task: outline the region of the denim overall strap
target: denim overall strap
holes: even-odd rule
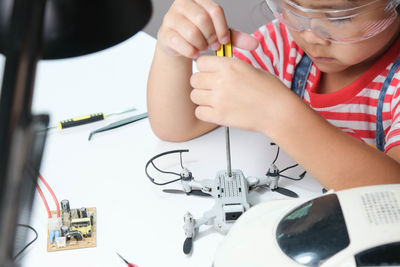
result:
[[[312,62],[310,58],[304,53],[304,54],[299,63],[296,67],[293,77],[292,81],[291,90],[298,95],[301,99],[303,98],[310,70],[311,70]]]
[[[378,103],[376,117],[376,141],[377,147],[380,151],[384,151],[385,141],[385,137],[384,133],[382,116],[384,100],[386,95],[387,90],[396,72],[400,65],[400,55],[395,62],[393,64],[385,80],[381,89],[380,94],[378,99]]]

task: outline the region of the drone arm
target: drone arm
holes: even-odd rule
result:
[[[196,220],[195,221],[195,227],[197,230],[200,226],[205,224],[208,225],[210,220],[208,218],[202,217]]]
[[[206,181],[199,182],[194,180],[189,180],[191,181],[182,181],[183,190],[188,193],[193,190],[200,190],[205,193],[209,195],[212,195],[212,187],[208,185],[207,179]]]
[[[205,224],[207,225],[212,224],[212,219],[215,218],[215,215],[208,213],[207,213],[202,217],[198,219],[194,219],[191,213],[187,212],[184,216],[184,229],[186,237],[190,238],[194,238],[196,233],[200,226]]]
[[[246,178],[248,186],[250,187],[248,188],[253,188],[260,185],[261,183],[260,179],[261,181],[261,179],[257,177],[249,176],[251,177],[248,177]]]
[[[280,176],[278,168],[273,164],[272,164],[267,173],[266,176],[262,177],[248,177],[247,180],[250,189],[251,188],[262,186],[266,186],[272,190],[276,189],[278,186],[279,176]]]
[[[266,176],[264,177],[247,177],[247,182],[249,186],[249,188],[252,188],[262,186],[266,186],[270,187],[272,180],[270,176]]]
[[[195,189],[200,190],[204,187],[203,186],[200,182],[193,180],[186,182],[185,184],[192,189]]]

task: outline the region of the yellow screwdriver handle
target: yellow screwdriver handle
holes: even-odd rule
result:
[[[106,119],[104,113],[96,113],[85,116],[83,116],[65,120],[61,121],[58,123],[58,127],[59,129],[63,129],[73,127],[82,125],[98,121]]]
[[[231,40],[231,31],[229,31],[230,38],[228,43],[226,44],[222,44],[218,50],[214,52],[216,56],[225,57],[233,57],[232,47]]]

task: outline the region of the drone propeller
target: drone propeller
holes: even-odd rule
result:
[[[189,237],[185,239],[183,246],[183,250],[184,254],[188,255],[191,252],[192,248],[193,242],[192,238],[189,238]]]
[[[273,189],[266,185],[263,185],[259,187],[261,187],[266,189],[270,189],[271,191],[279,193],[288,197],[297,198],[299,197],[299,195],[293,191],[290,190],[279,186],[274,189]]]
[[[186,192],[182,190],[176,189],[163,189],[162,191],[166,193],[183,194],[190,195],[201,196],[205,196],[207,197],[212,196],[208,194],[203,192],[203,191],[196,189],[189,191],[191,192]]]
[[[289,197],[298,198],[299,196],[298,194],[288,189],[282,187],[278,187],[275,189],[270,190],[273,191]]]

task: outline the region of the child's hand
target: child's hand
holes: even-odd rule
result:
[[[191,95],[191,100],[198,105],[195,111],[196,117],[201,120],[221,125],[230,126],[258,132],[266,133],[268,127],[273,127],[279,123],[276,118],[275,114],[284,112],[290,91],[279,79],[267,72],[256,68],[245,62],[236,59],[208,56],[202,56],[197,61],[197,67],[199,72],[192,75],[190,82],[193,88]]]
[[[175,0],[171,7],[165,16],[162,24],[158,33],[158,40],[160,48],[171,55],[182,56],[189,58],[197,58],[200,52],[208,49],[217,50],[221,44],[226,44],[229,40],[229,31],[223,9],[212,0]],[[232,44],[243,49],[250,50],[254,50],[258,45],[258,40],[250,35],[236,31],[232,31]]]

